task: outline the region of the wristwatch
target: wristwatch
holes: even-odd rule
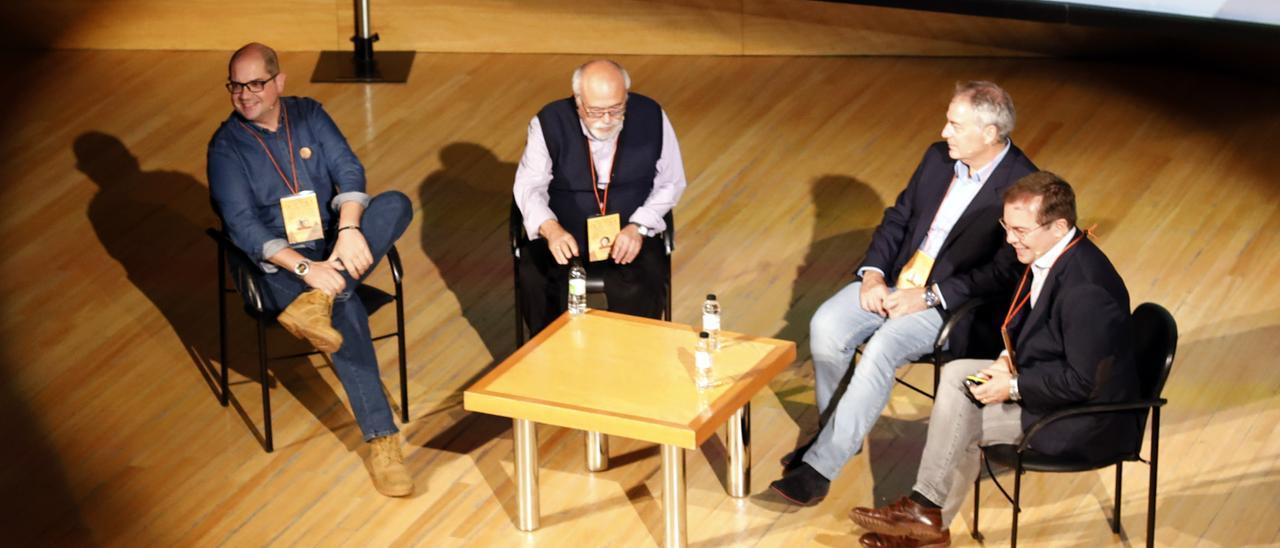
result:
[[[940,304],[940,300],[938,296],[935,292],[932,286],[925,289],[923,296],[923,300],[926,307],[931,308],[938,306]]]
[[[308,260],[303,260],[296,264],[293,271],[297,276],[301,278],[306,276],[309,271],[311,262]]]
[[[1021,400],[1020,393],[1018,387],[1018,381],[1017,377],[1010,378],[1009,387],[1009,399],[1016,402]]]
[[[640,235],[644,237],[648,237],[653,235],[656,233],[651,229],[638,223],[631,223],[637,226],[637,230]]]

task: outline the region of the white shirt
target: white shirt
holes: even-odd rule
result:
[[[1076,233],[1074,226],[1068,233],[1043,255],[1034,261],[1031,266],[1032,278],[1032,283],[1030,291],[1030,306],[1034,308],[1044,284],[1047,274],[1057,259],[1061,255]]]

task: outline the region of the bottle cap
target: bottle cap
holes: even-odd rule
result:
[[[701,331],[699,335],[699,338],[706,339],[710,338],[709,337],[709,333],[705,331]]]
[[[713,293],[709,293],[711,294],[707,294],[706,299],[709,300],[716,300],[716,295]]]

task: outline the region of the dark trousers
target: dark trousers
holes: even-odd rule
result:
[[[610,259],[592,263],[582,259],[590,278],[602,278],[609,311],[657,319],[663,313],[665,298],[665,252],[661,238],[647,237],[634,262],[621,266]],[[532,333],[536,334],[567,309],[569,265],[557,265],[543,238],[528,242],[522,249],[519,271],[522,294],[522,311]]]
[[[355,279],[348,272],[342,271],[347,283],[343,293],[336,296],[332,313],[333,327],[343,335],[343,344],[330,358],[347,395],[365,441],[399,432],[382,388],[378,363],[373,347],[367,309],[354,291],[364,278]],[[369,275],[408,226],[413,214],[411,201],[401,192],[390,191],[374,197],[361,218],[361,228],[374,259],[374,264],[364,275]],[[265,283],[263,292],[264,308],[278,313],[300,294],[311,288],[292,273],[281,270],[263,276]],[[327,235],[325,250],[298,250],[313,261],[323,261],[328,257],[335,239],[334,235]]]

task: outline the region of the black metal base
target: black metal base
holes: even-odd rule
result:
[[[351,51],[322,51],[312,76],[311,83],[406,83],[414,60],[415,51],[377,51],[370,62],[358,62],[355,53]]]

